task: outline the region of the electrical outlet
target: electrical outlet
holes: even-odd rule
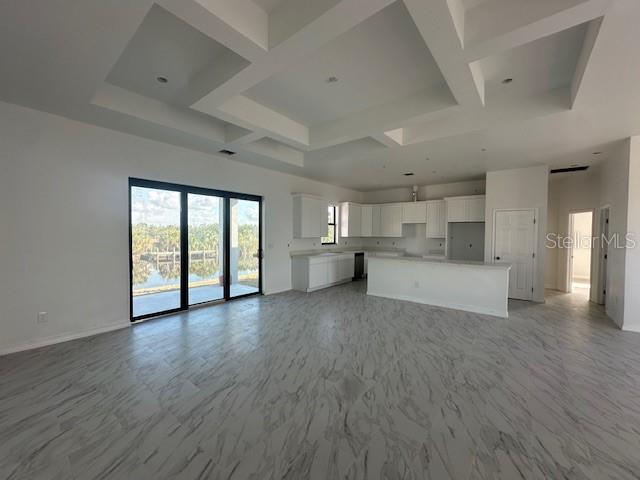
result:
[[[39,312],[37,318],[37,323],[42,324],[42,323],[46,323],[48,320],[47,312]]]

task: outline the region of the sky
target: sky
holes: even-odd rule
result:
[[[139,187],[131,187],[132,219],[133,224],[144,223],[163,226],[180,224],[180,193],[176,192]],[[190,194],[188,198],[189,210],[189,224],[196,225],[214,224],[219,222],[219,217],[222,206],[222,198]],[[241,201],[239,203],[239,220],[241,224],[258,224],[258,202]]]

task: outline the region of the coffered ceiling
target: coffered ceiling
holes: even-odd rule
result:
[[[137,135],[214,154],[223,149],[236,152],[232,159],[361,190],[478,178],[491,169],[547,164],[555,167],[600,162],[614,143],[627,136],[640,133],[640,91],[637,87],[640,57],[637,27],[640,22],[640,2],[634,0],[200,0],[133,0],[122,2],[56,0],[25,0],[0,4],[0,52],[4,72],[0,79],[0,99]]]

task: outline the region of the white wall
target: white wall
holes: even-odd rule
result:
[[[592,167],[588,171],[570,174],[559,177],[550,176],[547,232],[563,236],[568,236],[569,214],[572,212],[590,210],[594,210],[594,225],[597,225],[599,217],[601,178],[601,172],[599,167]],[[545,287],[566,291],[570,290],[567,281],[568,249],[562,248],[547,248],[547,255],[545,269]],[[591,292],[593,301],[596,301],[597,293],[593,287]],[[597,280],[594,269],[592,271],[592,279]],[[597,261],[593,263],[595,269]]]
[[[480,195],[485,193],[485,179],[478,180],[419,186],[418,193],[418,200],[424,200],[440,199],[448,196]],[[365,192],[363,193],[363,203],[382,203],[405,202],[411,201],[412,187],[402,187],[400,188],[388,189]]]
[[[364,246],[386,247],[403,249],[410,254],[420,255],[445,250],[444,239],[426,239],[426,228],[424,224],[404,224],[403,229],[403,238],[363,238],[362,242]],[[472,181],[420,186],[418,192],[418,200],[428,200],[441,199],[448,196],[481,195],[485,193],[485,179]],[[411,200],[411,187],[365,192],[363,196],[363,203],[383,203],[406,202]]]
[[[538,212],[538,233],[536,257],[536,269],[534,275],[534,301],[544,301],[545,265],[546,251],[545,244],[547,217],[548,195],[548,167],[544,166],[488,172],[486,180],[486,196],[485,261],[492,262],[493,240],[493,219],[495,210],[503,209],[536,208]]]
[[[614,150],[606,163],[601,166],[600,207],[610,206],[609,229],[609,235],[617,235],[624,239],[627,231],[627,221],[629,186],[630,140],[625,140]],[[620,328],[624,328],[625,316],[625,270],[626,252],[624,248],[615,248],[611,245],[608,253],[607,278],[606,313]]]
[[[640,332],[640,136],[630,138],[629,144],[629,162],[627,220],[627,232],[631,234],[636,244],[634,248],[627,248],[625,258],[625,283],[624,322],[623,329]]]
[[[117,327],[128,323],[128,254],[128,177],[134,177],[255,194],[264,196],[265,228],[265,291],[269,293],[291,289],[291,264],[288,251],[313,247],[319,240],[292,240],[292,191],[321,195],[332,201],[363,201],[361,193],[269,170],[96,127],[5,103],[0,103],[0,312],[0,352]],[[36,318],[39,311],[47,311],[50,319],[44,324],[36,324]]]

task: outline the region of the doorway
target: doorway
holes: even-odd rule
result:
[[[192,306],[209,304],[262,293],[262,198],[257,196],[139,179],[129,179],[130,210],[130,316],[133,321],[185,310]]]
[[[509,273],[509,298],[525,300],[532,300],[534,296],[534,283],[536,263],[537,231],[537,211],[533,209],[520,209],[516,210],[496,210],[494,214],[493,249],[494,263],[507,263],[511,265]]]
[[[593,226],[593,210],[585,211],[575,212],[569,213],[569,225],[568,232],[571,240],[569,244],[567,276],[568,291],[588,298],[590,297],[592,260]]]

